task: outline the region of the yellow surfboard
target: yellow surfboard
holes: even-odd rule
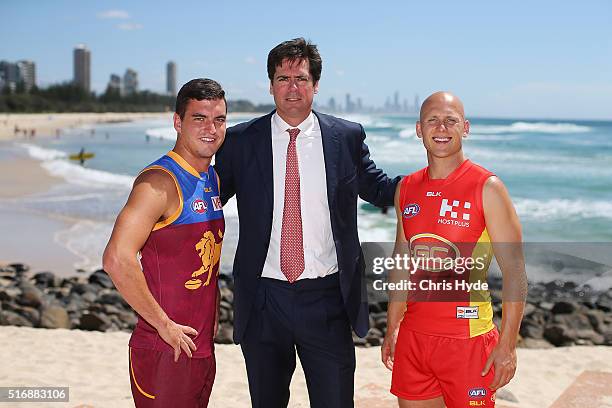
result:
[[[95,153],[94,153],[88,152],[90,153],[77,154],[73,154],[69,155],[69,159],[72,160],[86,160],[95,157]]]

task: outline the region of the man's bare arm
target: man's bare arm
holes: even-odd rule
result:
[[[388,307],[387,312],[387,328],[384,340],[381,349],[381,358],[384,365],[391,371],[393,367],[394,353],[398,330],[406,308],[406,303],[407,291],[389,291]],[[402,214],[399,201],[401,182],[397,186],[394,200],[396,212],[397,222],[395,244],[392,257],[394,257],[398,254],[402,255],[408,253],[409,255],[409,247],[403,231]],[[409,277],[409,271],[395,270],[389,271],[388,282],[398,282]]]
[[[500,341],[491,354],[483,369],[482,375],[486,374],[493,364],[495,368],[495,375],[490,388],[494,390],[507,384],[513,378],[516,368],[516,343],[522,318],[527,291],[527,282],[522,244],[522,236],[520,223],[507,190],[501,180],[496,177],[491,177],[486,182],[483,192],[483,204],[487,229],[492,242],[494,254],[502,272],[503,280],[503,295],[501,331]]]
[[[112,234],[103,255],[103,268],[110,276],[118,290],[136,312],[156,329],[164,341],[174,348],[176,361],[179,357],[181,348],[190,358],[196,346],[187,334],[198,335],[195,329],[177,324],[170,319],[153,297],[148,287],[138,259],[137,254],[144,245],[156,223],[161,219],[167,218],[178,208],[179,200],[175,184],[171,176],[161,170],[150,170],[138,176],[127,202],[117,218]]]

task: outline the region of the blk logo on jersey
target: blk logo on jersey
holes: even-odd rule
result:
[[[468,307],[457,306],[456,311],[456,318],[459,319],[478,319],[479,317],[479,308],[478,306]]]
[[[462,202],[458,200],[453,200],[451,204],[447,198],[441,200],[442,201],[440,206],[439,215],[438,223],[448,225],[463,227],[469,227],[471,203],[468,201]],[[460,212],[462,216],[459,216]]]
[[[222,210],[222,203],[219,197],[220,196],[212,196],[211,199],[213,205],[214,211],[218,211]]]
[[[439,197],[441,196],[441,192],[432,192],[428,191],[427,193],[426,191],[426,197]]]
[[[417,215],[420,211],[420,207],[417,203],[412,203],[407,205],[404,209],[402,214],[403,218],[411,218]]]
[[[201,199],[197,199],[192,202],[191,207],[192,211],[196,213],[201,214],[205,213],[207,210],[207,206],[206,202]]]

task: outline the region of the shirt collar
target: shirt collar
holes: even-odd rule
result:
[[[289,135],[286,132],[288,129],[297,128],[301,129],[298,135],[298,139],[301,136],[311,136],[311,133],[318,128],[318,122],[313,112],[311,111],[304,121],[297,126],[292,126],[287,123],[275,112],[272,117],[272,122],[274,127],[277,134],[282,134]]]

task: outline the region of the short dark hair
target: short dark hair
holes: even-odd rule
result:
[[[189,101],[193,99],[200,101],[203,100],[223,100],[226,106],[226,112],[227,110],[227,103],[225,97],[225,92],[219,83],[211,79],[205,78],[196,78],[198,79],[193,79],[183,85],[177,95],[175,107],[175,111],[180,117],[183,120]]]
[[[287,59],[292,62],[298,60],[307,59],[309,63],[309,71],[314,83],[318,82],[321,76],[322,66],[322,61],[316,45],[301,37],[291,40],[282,42],[271,50],[268,55],[267,66],[267,70],[270,81],[274,79],[275,72],[277,67],[282,65],[283,60]]]

